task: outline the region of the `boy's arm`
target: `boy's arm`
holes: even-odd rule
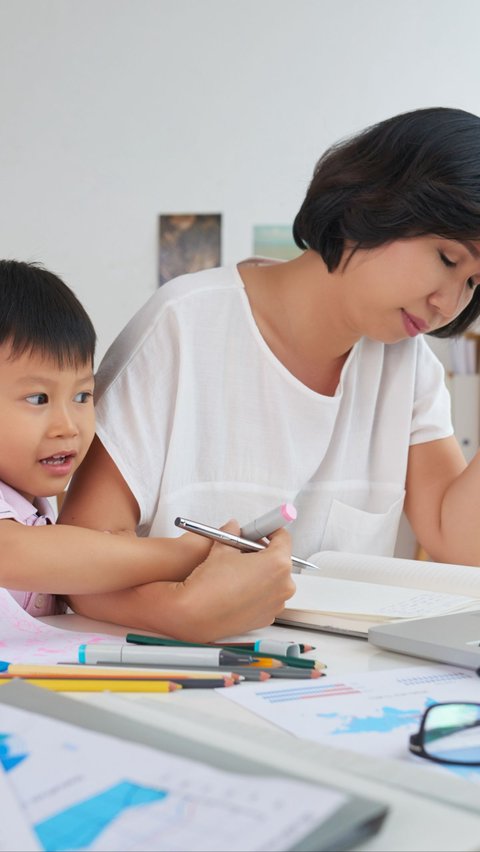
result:
[[[111,535],[105,532],[64,525],[27,526],[10,519],[1,519],[0,524],[0,586],[18,590],[46,592],[54,594],[77,594],[109,592],[128,588],[135,585],[165,579],[182,581],[206,555],[209,549],[208,543],[193,541],[193,536],[182,536],[177,539],[163,538],[138,538],[134,535]]]

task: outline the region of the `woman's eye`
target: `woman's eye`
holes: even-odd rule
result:
[[[445,266],[449,267],[455,267],[456,263],[448,258],[449,257],[442,252],[439,252],[440,256],[441,259]]]
[[[33,394],[26,397],[26,401],[33,405],[43,405],[48,403],[48,398],[47,394],[43,393]]]
[[[79,392],[79,393],[75,395],[74,400],[75,402],[83,404],[89,402],[93,395],[92,393],[88,391],[83,391],[85,392]]]

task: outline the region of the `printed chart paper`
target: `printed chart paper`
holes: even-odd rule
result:
[[[234,852],[287,850],[324,821],[349,799],[343,792],[299,781],[224,772],[189,759],[87,730],[15,707],[3,706],[0,721],[0,740],[3,744],[2,761],[6,775],[39,841],[41,850],[142,850],[156,852],[228,850]]]
[[[0,852],[39,852],[41,848],[38,841],[31,828],[26,815],[16,798],[8,782],[5,769],[0,764],[0,796],[1,808],[0,831]],[[4,741],[0,734],[0,757],[3,753]],[[5,760],[8,761],[7,752],[5,748]]]
[[[427,760],[413,756],[408,749],[409,735],[417,731],[422,712],[433,703],[453,701],[480,701],[480,680],[476,673],[463,669],[439,665],[370,672],[340,678],[326,677],[318,681],[297,681],[289,685],[284,682],[257,684],[243,684],[239,690],[220,689],[216,690],[225,698],[233,701],[296,736],[369,755],[415,761],[423,767],[444,772],[453,772],[480,784],[480,767],[442,767]]]

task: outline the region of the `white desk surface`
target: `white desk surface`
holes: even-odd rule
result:
[[[445,778],[441,773],[431,781],[414,765],[398,761],[375,759],[368,761],[363,757],[324,747],[310,741],[298,740],[235,703],[225,700],[213,690],[194,689],[168,694],[149,695],[131,694],[119,697],[100,693],[71,693],[71,697],[119,712],[139,721],[175,728],[203,740],[209,736],[220,746],[222,742],[244,754],[251,739],[255,757],[263,757],[285,768],[301,770],[320,780],[343,785],[347,782],[352,791],[387,802],[392,809],[383,827],[374,838],[355,848],[359,850],[436,850],[440,851],[480,850],[480,788],[459,778]],[[326,662],[329,676],[334,676],[411,666],[422,662],[415,658],[386,652],[371,646],[366,640],[290,627],[272,626],[241,637],[249,640],[266,636],[308,643],[317,649],[307,655]],[[42,618],[45,623],[62,628],[124,635],[132,629],[94,621],[74,614]],[[460,810],[465,804],[469,810]]]

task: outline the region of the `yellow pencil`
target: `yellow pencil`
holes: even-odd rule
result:
[[[79,692],[85,691],[90,692],[94,691],[125,692],[152,692],[165,693],[178,690],[183,688],[181,684],[165,680],[141,680],[135,679],[127,680],[115,679],[57,678],[52,677],[48,678],[22,678],[22,681],[54,691]],[[0,679],[0,686],[15,678],[3,675]]]
[[[258,657],[258,655],[255,655],[255,662],[248,664],[248,667],[257,668],[279,668],[283,665],[281,661],[272,658],[266,657]]]

